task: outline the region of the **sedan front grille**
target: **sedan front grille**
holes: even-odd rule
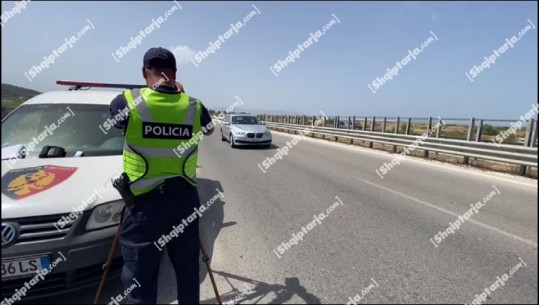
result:
[[[263,134],[264,133],[257,133],[256,136],[256,138],[262,138]]]
[[[254,138],[255,134],[253,133],[247,133],[247,137],[250,138]]]
[[[64,216],[68,216],[70,214],[59,214],[55,215],[51,215],[8,220],[2,220],[4,221],[19,223],[19,234],[15,244],[25,244],[39,242],[44,242],[63,239],[72,226],[73,222],[66,222],[66,225],[62,228],[56,228],[55,224]]]

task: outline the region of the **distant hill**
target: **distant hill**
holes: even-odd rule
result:
[[[301,115],[301,113],[283,110],[271,110],[251,109],[247,109],[239,107],[233,109],[233,112],[244,112],[252,114],[258,114],[277,115],[277,114],[284,115]],[[219,107],[213,108],[209,107],[213,110],[216,111],[226,111],[228,107]]]
[[[15,108],[22,103],[35,96],[41,94],[41,92],[29,89],[8,84],[1,84],[1,106],[2,118]]]
[[[2,101],[6,100],[15,101],[25,101],[41,93],[37,91],[29,89],[8,84],[1,84],[1,99]]]

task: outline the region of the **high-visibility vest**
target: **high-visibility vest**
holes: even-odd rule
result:
[[[129,110],[128,122],[123,150],[123,168],[132,183],[130,185],[131,190],[135,196],[148,192],[163,183],[165,179],[180,176],[196,187],[196,172],[198,156],[198,137],[192,136],[201,132],[201,102],[185,94],[163,94],[149,88],[143,88],[134,90],[125,90],[124,94]]]

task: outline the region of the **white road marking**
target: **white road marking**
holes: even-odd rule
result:
[[[456,213],[437,206],[433,204],[429,203],[413,197],[391,189],[377,184],[361,178],[355,177],[357,179],[363,182],[373,186],[384,190],[408,199],[434,209],[455,217],[460,215]],[[513,234],[489,225],[472,219],[468,219],[467,222],[469,222],[498,233],[535,247],[537,247],[537,243],[533,241],[529,240]]]

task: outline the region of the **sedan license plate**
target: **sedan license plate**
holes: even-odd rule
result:
[[[2,279],[14,277],[17,277],[34,274],[46,268],[49,269],[50,265],[50,260],[48,256],[41,257],[24,259],[9,261],[2,261],[1,277]]]

